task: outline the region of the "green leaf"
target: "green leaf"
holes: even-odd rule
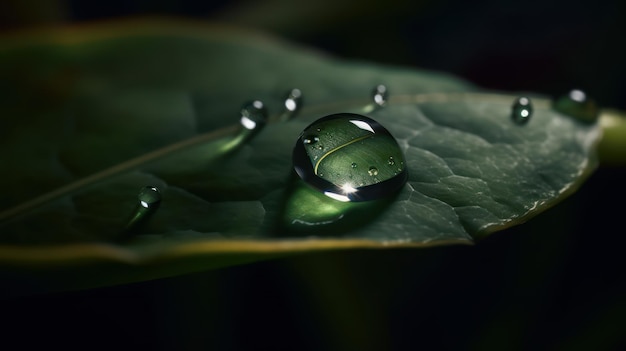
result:
[[[510,117],[516,95],[489,93],[445,74],[340,60],[252,33],[175,22],[138,22],[24,35],[0,39],[0,91],[2,183],[5,189],[0,200],[0,264],[5,277],[30,282],[23,291],[71,289],[144,280],[308,251],[360,248],[409,247],[468,243],[495,231],[525,221],[575,190],[596,165],[595,147],[600,135],[599,125],[580,122],[553,110],[549,100],[532,95],[533,115],[526,125],[517,125]],[[337,112],[362,113],[380,122],[396,137],[405,154],[410,181],[396,196],[363,204],[341,203],[323,196],[294,177],[290,155],[300,132],[315,119]],[[253,138],[240,143],[239,108],[250,99],[262,99],[271,113],[270,123]],[[138,190],[147,185],[159,187],[163,198],[160,208],[128,237],[123,230],[136,207]],[[290,88],[300,88],[304,94],[304,106],[296,118],[282,122],[283,99]],[[374,109],[369,96],[375,84],[385,83],[392,93],[386,108]]]

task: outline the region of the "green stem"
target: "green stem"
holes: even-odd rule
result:
[[[603,131],[603,135],[599,144],[598,149],[600,160],[602,165],[613,166],[626,166],[626,111],[622,111],[611,109],[606,109],[601,112],[600,119],[600,124]]]

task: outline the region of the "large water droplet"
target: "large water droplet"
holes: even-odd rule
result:
[[[588,97],[586,93],[581,90],[574,89],[567,94],[559,98],[554,105],[554,109],[562,113],[570,116],[584,122],[591,123],[597,121],[599,114],[599,109],[594,100]]]
[[[404,156],[398,144],[391,134],[379,123],[365,116],[348,113],[341,113],[324,117],[314,122],[305,129],[297,140],[293,153],[294,170],[307,183],[332,198],[342,201],[361,201],[378,199],[396,193],[407,181],[407,171],[403,164]],[[319,129],[325,130],[323,134],[319,135],[319,142],[325,146],[321,149],[308,147],[307,139]],[[389,167],[390,158],[397,167]],[[356,166],[358,164],[369,165],[364,169]],[[325,175],[323,180],[321,174]]]
[[[531,117],[533,112],[533,109],[531,101],[528,97],[518,97],[515,101],[512,107],[511,117],[516,124],[523,125],[527,123]]]
[[[294,117],[301,108],[303,102],[303,98],[301,90],[294,88],[289,91],[284,101],[284,106],[285,110],[282,117],[283,121]]]
[[[373,101],[378,107],[382,107],[385,106],[388,100],[388,90],[386,86],[381,84],[375,86],[372,92],[372,97]]]

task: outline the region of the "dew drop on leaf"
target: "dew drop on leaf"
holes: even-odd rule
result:
[[[240,122],[245,129],[252,130],[258,130],[262,128],[266,124],[267,120],[267,110],[261,100],[255,100],[244,104],[241,110],[241,117]]]
[[[407,171],[404,165],[404,155],[396,140],[382,125],[370,118],[361,115],[349,113],[338,113],[321,118],[304,129],[297,141],[293,153],[293,162],[296,173],[307,183],[333,199],[344,201],[363,201],[379,199],[394,194],[407,182]],[[318,141],[324,145],[323,149],[310,146],[310,137],[318,130],[325,130],[324,135],[318,135]],[[389,167],[390,160],[401,167]],[[369,165],[365,169],[358,167],[358,164]]]
[[[242,127],[239,133],[229,142],[221,148],[221,152],[228,152],[234,150],[253,138],[256,135],[264,128],[267,123],[268,117],[268,112],[263,102],[259,100],[254,100],[244,104],[241,109],[240,114],[240,123]]]
[[[138,199],[140,206],[150,209],[154,209],[160,205],[161,201],[161,195],[159,189],[153,186],[146,186],[141,189],[138,196]]]
[[[137,204],[126,223],[124,229],[125,232],[131,232],[137,228],[151,217],[158,209],[162,201],[161,194],[158,188],[153,186],[146,186],[141,188],[137,197]]]
[[[562,113],[584,122],[591,123],[595,122],[598,118],[599,114],[599,109],[594,100],[588,97],[586,93],[581,90],[574,89],[567,94],[559,98],[554,105],[554,109]]]
[[[302,101],[303,97],[300,89],[294,88],[289,91],[284,101],[284,106],[285,110],[283,118],[285,120],[289,119],[294,117],[301,108],[302,106]]]
[[[511,118],[516,124],[521,125],[527,124],[532,115],[533,111],[531,100],[527,97],[518,97],[512,106]]]
[[[377,106],[382,107],[387,103],[388,97],[388,90],[386,86],[381,84],[380,84],[376,86],[375,87],[372,92],[372,98],[374,102]]]

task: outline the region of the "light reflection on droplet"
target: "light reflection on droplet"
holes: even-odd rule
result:
[[[371,133],[375,133],[374,129],[372,127],[370,124],[364,121],[358,120],[350,120],[349,122],[353,124],[359,128],[363,130],[365,130]]]
[[[341,188],[342,192],[346,194],[354,193],[358,190],[351,185],[353,184],[347,183],[341,186]]]
[[[241,123],[244,127],[245,128],[249,130],[252,130],[256,128],[257,123],[246,116],[242,116],[240,121]]]
[[[583,91],[576,89],[570,91],[569,96],[573,101],[580,102],[584,102],[586,99],[586,95]]]
[[[303,143],[308,145],[317,143],[319,141],[319,137],[316,135],[308,135],[303,138]]]
[[[350,198],[348,196],[335,193],[329,191],[325,191],[324,194],[325,195],[335,200],[343,202],[350,202]]]

